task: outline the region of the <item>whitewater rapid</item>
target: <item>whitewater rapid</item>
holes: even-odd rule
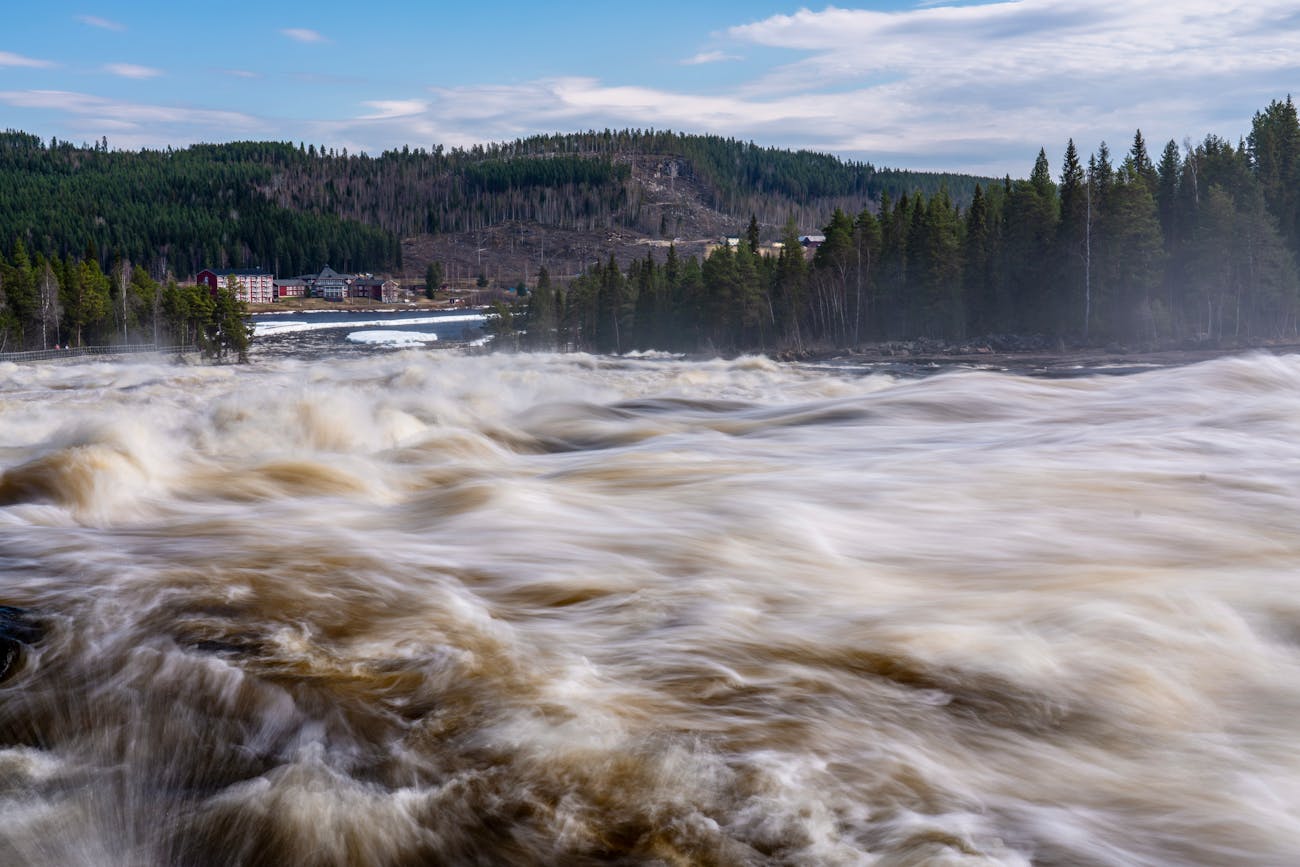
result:
[[[21,609],[41,631],[0,685],[0,865],[486,864],[1279,865],[1300,861],[1300,358],[1255,355],[1129,375],[1044,379],[966,370],[917,379],[769,362],[545,355],[478,356],[414,350],[327,359],[257,357],[249,367],[129,363],[0,364],[0,604]]]

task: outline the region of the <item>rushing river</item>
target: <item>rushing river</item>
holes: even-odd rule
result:
[[[1043,379],[971,370],[914,378],[770,362],[372,350],[325,357],[263,352],[246,368],[120,362],[0,366],[0,598],[31,631],[0,690],[0,865],[753,865],[1295,865],[1300,853],[1300,357],[1248,356],[1128,375]]]

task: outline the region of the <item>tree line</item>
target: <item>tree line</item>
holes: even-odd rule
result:
[[[246,360],[251,334],[247,324],[247,307],[238,298],[232,282],[214,292],[201,285],[178,285],[174,278],[162,283],[153,279],[145,268],[117,257],[107,273],[99,265],[99,257],[92,248],[79,257],[47,258],[42,252],[30,257],[22,240],[17,240],[8,258],[0,254],[0,352],[94,345],[139,344],[194,347],[211,358]]]
[[[650,255],[622,270],[611,258],[562,288],[543,276],[518,318],[531,348],[571,347],[609,353],[643,349],[750,351],[924,337],[952,341],[993,334],[1039,335],[1055,343],[1159,343],[1296,338],[1300,293],[1296,264],[1300,251],[1300,123],[1290,97],[1255,114],[1249,136],[1235,145],[1211,134],[1197,144],[1168,142],[1154,162],[1140,131],[1118,159],[1103,142],[1085,163],[1070,140],[1056,179],[1042,150],[1027,179],[977,186],[964,208],[947,191],[882,194],[879,204],[853,214],[836,209],[813,256],[807,258],[794,221],[788,222],[778,251],[762,251],[755,219],[740,246],[720,246],[703,260],[680,258],[672,247],[662,263]],[[503,311],[493,327],[508,332],[517,323]]]
[[[9,131],[0,135],[0,244],[21,238],[29,254],[53,257],[81,256],[89,247],[101,252],[100,268],[108,268],[115,254],[145,265],[159,280],[168,272],[189,275],[205,267],[224,268],[262,267],[289,275],[317,270],[326,263],[349,269],[378,269],[401,262],[399,241],[385,230],[324,212],[281,207],[269,193],[277,184],[273,160],[298,151],[288,146],[201,145],[181,150],[109,151],[106,144],[80,148],[53,138],[47,145],[31,134]]]

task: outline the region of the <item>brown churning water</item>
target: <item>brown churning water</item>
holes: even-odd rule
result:
[[[1128,376],[1045,380],[969,370],[913,380],[768,363],[405,352],[308,361],[267,358],[241,369],[135,364],[0,366],[0,601],[36,623],[0,688],[0,865],[806,864],[811,865],[1289,865],[1300,859],[1300,358],[1243,357]]]

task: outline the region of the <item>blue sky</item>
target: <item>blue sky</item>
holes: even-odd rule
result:
[[[1300,9],[1293,0],[1193,0],[1172,4],[1124,0],[1013,0],[1009,2],[883,2],[807,7],[766,0],[626,4],[573,2],[557,7],[525,2],[421,3],[378,0],[357,4],[282,2],[202,4],[99,0],[27,4],[0,32],[0,126],[81,143],[107,137],[111,148],[134,148],[246,139],[301,141],[374,154],[393,147],[473,144],[542,132],[633,126],[720,134],[777,146],[813,149],[889,166],[1025,176],[1041,146],[1056,165],[1071,136],[1086,156],[1103,140],[1122,152],[1139,126],[1155,152],[1168,140],[1215,133],[1234,140],[1247,132],[1253,112],[1297,89],[1300,78]]]

